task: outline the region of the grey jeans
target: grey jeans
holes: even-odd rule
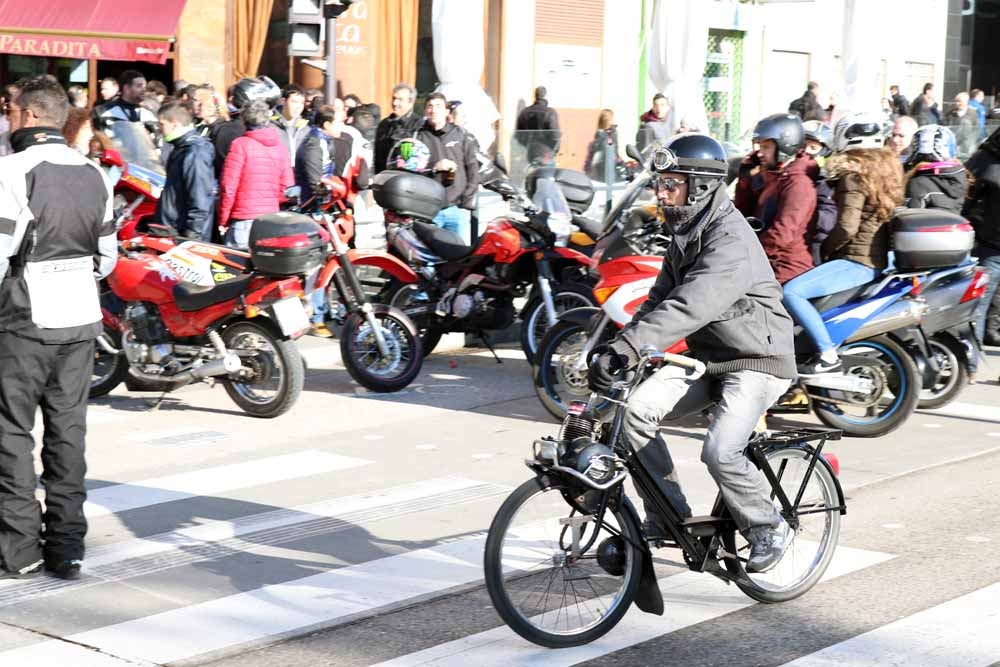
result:
[[[738,371],[715,377],[691,377],[678,367],[668,366],[661,369],[641,384],[628,400],[623,432],[626,443],[637,455],[676,510],[682,515],[691,516],[691,510],[681,489],[670,454],[659,430],[660,421],[678,419],[713,405],[700,459],[707,465],[741,531],[758,526],[777,526],[781,517],[770,499],[770,487],[763,475],[744,454],[747,442],[761,416],[789,388],[790,380],[754,371]],[[647,516],[653,506],[645,499]]]

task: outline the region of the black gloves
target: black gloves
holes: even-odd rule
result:
[[[629,342],[624,339],[619,338],[606,345],[598,346],[594,351],[595,356],[589,367],[588,382],[590,389],[595,392],[602,394],[610,393],[613,383],[621,379],[628,372],[632,370],[638,365],[639,355]]]

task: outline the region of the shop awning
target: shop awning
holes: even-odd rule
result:
[[[0,53],[62,58],[141,61],[163,64],[166,60],[186,0],[99,0],[47,2],[36,0],[0,0]]]

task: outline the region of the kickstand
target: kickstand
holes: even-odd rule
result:
[[[164,390],[159,397],[152,401],[146,401],[147,405],[151,411],[157,411],[165,398],[168,392]]]
[[[502,364],[503,363],[501,359],[497,354],[487,335],[484,331],[479,331],[478,335],[480,339],[487,348],[492,354],[498,364]]]

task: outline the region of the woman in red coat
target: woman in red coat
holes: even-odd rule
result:
[[[224,233],[224,243],[231,247],[247,249],[252,221],[257,217],[278,212],[286,189],[294,185],[294,177],[288,152],[281,140],[278,130],[269,125],[271,113],[265,102],[254,101],[244,107],[240,115],[248,131],[233,142],[224,163],[220,183],[219,221]]]

